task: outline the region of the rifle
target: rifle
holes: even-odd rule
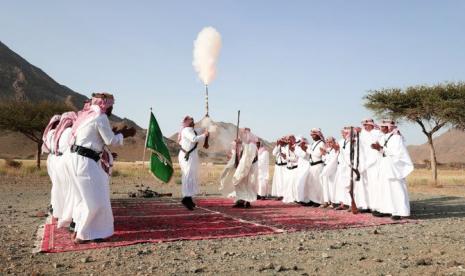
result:
[[[354,169],[355,147],[354,142],[354,129],[352,126],[350,129],[350,163],[351,167],[350,184],[350,189],[349,193],[351,197],[351,210],[353,214],[357,214],[358,210],[355,202],[354,193],[354,172],[357,173],[357,170]],[[357,174],[357,177],[359,177],[359,174]]]
[[[208,149],[209,147],[209,133],[205,138],[203,146],[203,148]]]
[[[236,136],[235,153],[235,168],[237,168],[239,163],[239,157],[240,153],[238,152],[239,150],[238,146],[239,132],[240,114],[240,110],[238,110],[238,113],[236,129]]]

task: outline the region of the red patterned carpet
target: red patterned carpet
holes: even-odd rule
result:
[[[229,238],[309,230],[324,230],[372,226],[386,224],[397,223],[388,218],[377,218],[369,214],[362,214],[354,215],[345,211],[339,211],[301,206],[293,204],[284,204],[280,201],[268,200],[254,202],[251,209],[239,209],[231,208],[233,203],[231,199],[213,198],[200,198],[196,200],[198,207],[193,211],[188,211],[179,202],[172,199],[139,199],[131,198],[112,200],[115,225],[115,233],[107,242],[73,245],[70,234],[66,229],[57,229],[54,222],[45,225],[40,252],[60,252],[122,246],[145,242],[163,242],[181,240],[189,240]]]

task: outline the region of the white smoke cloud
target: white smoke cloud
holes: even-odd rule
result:
[[[202,82],[206,85],[210,84],[216,76],[216,66],[221,47],[221,36],[219,32],[212,27],[205,27],[198,35],[196,40],[194,41],[193,60],[193,66],[199,77]]]

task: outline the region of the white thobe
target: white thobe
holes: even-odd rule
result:
[[[52,145],[54,154],[55,154],[54,160],[55,177],[56,183],[55,187],[52,191],[54,195],[55,206],[53,209],[53,216],[59,219],[58,221],[62,220],[65,211],[69,203],[67,197],[70,190],[69,186],[70,181],[70,177],[65,168],[65,160],[64,153],[69,151],[70,146],[68,142],[71,131],[71,128],[66,128],[62,133],[59,141],[58,142],[58,152],[55,152],[55,140]]]
[[[234,174],[236,170],[235,164],[236,156],[236,148],[234,144],[233,147],[231,151],[231,157],[224,168],[220,177],[220,185],[219,190],[223,195],[225,197],[235,197],[235,189],[233,184],[232,183]],[[240,146],[239,151],[243,148]]]
[[[283,147],[279,146],[275,146],[273,150],[272,154],[275,158],[275,164],[273,177],[272,182],[272,188],[271,195],[274,196],[279,197],[283,196],[284,176],[285,171],[286,167],[286,161],[281,155],[282,152],[283,154]]]
[[[379,164],[382,156],[380,152],[371,148],[371,144],[378,142],[383,134],[378,129],[374,129],[369,132],[363,129],[361,132],[359,137],[360,141],[360,148],[361,154],[360,158],[363,160],[359,169],[361,176],[360,181],[356,183],[355,193],[357,206],[366,209],[378,210],[377,203],[374,199],[376,193],[380,188],[378,180]]]
[[[46,137],[46,141],[44,141],[45,145],[49,150],[47,158],[47,171],[51,181],[52,186],[51,191],[50,203],[53,209],[53,216],[58,218],[59,211],[63,208],[57,200],[59,197],[58,193],[59,189],[58,187],[59,183],[56,177],[57,173],[56,166],[57,157],[54,152],[54,141],[53,137],[56,130],[57,129],[53,129],[48,132]]]
[[[295,185],[297,185],[296,191],[297,189],[296,201],[301,202],[308,202],[310,199],[307,192],[306,186],[306,182],[301,180],[305,178],[306,178],[310,165],[310,155],[299,146],[297,146],[295,152],[298,158],[298,168],[296,169],[298,172],[297,180]]]
[[[267,196],[270,194],[269,187],[269,153],[266,149],[258,153],[258,185],[257,194],[260,196]]]
[[[336,203],[335,192],[335,178],[338,164],[338,153],[332,148],[324,157],[325,166],[322,170],[320,175],[321,181],[323,188],[323,201],[326,203]]]
[[[406,177],[413,171],[414,167],[407,150],[402,137],[397,134],[387,133],[381,138],[380,143],[383,147],[382,152],[384,153],[380,163],[379,179],[380,189],[377,197],[380,201],[379,211],[382,213],[392,214],[394,216],[410,216],[410,210],[409,197],[407,188]]]
[[[350,159],[350,141],[342,139],[339,142],[340,147],[340,151],[338,155],[338,162],[335,179],[335,199],[338,203],[342,202],[346,205],[351,205],[351,200],[348,187],[350,188],[350,178],[351,174]]]
[[[321,171],[323,168],[323,163],[318,163],[322,161],[322,157],[320,149],[324,147],[324,142],[320,140],[315,142],[307,148],[307,153],[309,157],[309,164],[308,168],[304,174],[299,177],[298,184],[299,190],[298,194],[300,195],[299,201],[303,202],[307,202],[311,201],[319,204],[323,203],[323,191],[321,182],[320,177]]]
[[[182,187],[182,197],[191,197],[197,194],[199,190],[199,171],[200,161],[198,155],[198,143],[205,139],[206,134],[197,135],[195,130],[191,127],[185,127],[181,132],[181,139],[179,143],[181,147],[184,151],[181,150],[179,153],[178,158],[182,176],[181,175]],[[197,143],[197,148],[192,151],[189,155],[188,160],[185,160],[186,153],[183,151],[188,152],[195,147]]]
[[[289,145],[287,145],[284,149],[286,156],[286,160],[287,164],[283,176],[283,203],[290,203],[298,201],[298,189],[297,191],[298,185],[299,175],[298,164],[299,158],[294,151],[290,150]]]
[[[70,147],[68,143],[70,138],[71,132],[72,127],[68,127],[70,128],[65,129],[61,135],[59,142],[59,151],[62,155],[58,157],[60,161],[57,165],[57,169],[60,173],[58,177],[62,185],[62,191],[63,209],[61,213],[61,217],[59,217],[57,225],[58,228],[64,227],[68,227],[72,219],[73,212],[74,208],[78,201],[76,198],[80,198],[78,189],[71,175],[72,171],[72,161],[71,156]]]
[[[78,193],[79,202],[77,202],[73,211],[73,219],[76,224],[75,229],[77,239],[88,240],[106,238],[112,235],[114,231],[114,223],[110,200],[110,196],[109,177],[101,167],[100,160],[96,162],[92,159],[80,155],[76,153],[70,154],[71,168],[71,175]],[[97,152],[102,152],[104,145],[123,145],[123,135],[113,133],[109,120],[106,114],[102,113],[94,118],[82,124],[77,130],[76,134],[75,145],[91,149]],[[98,110],[95,105],[90,107]]]
[[[234,187],[236,201],[241,200],[249,202],[254,202],[257,198],[258,167],[258,163],[257,156],[258,152],[257,148],[255,144],[251,143],[252,144],[244,144],[242,147],[242,155],[239,161],[238,166],[232,178],[232,184]]]

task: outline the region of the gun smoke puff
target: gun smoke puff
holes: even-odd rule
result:
[[[198,74],[200,80],[206,85],[210,84],[216,76],[216,66],[220,51],[222,43],[220,34],[217,30],[212,27],[205,27],[198,35],[196,40],[194,41],[193,58],[193,66],[195,70]]]

